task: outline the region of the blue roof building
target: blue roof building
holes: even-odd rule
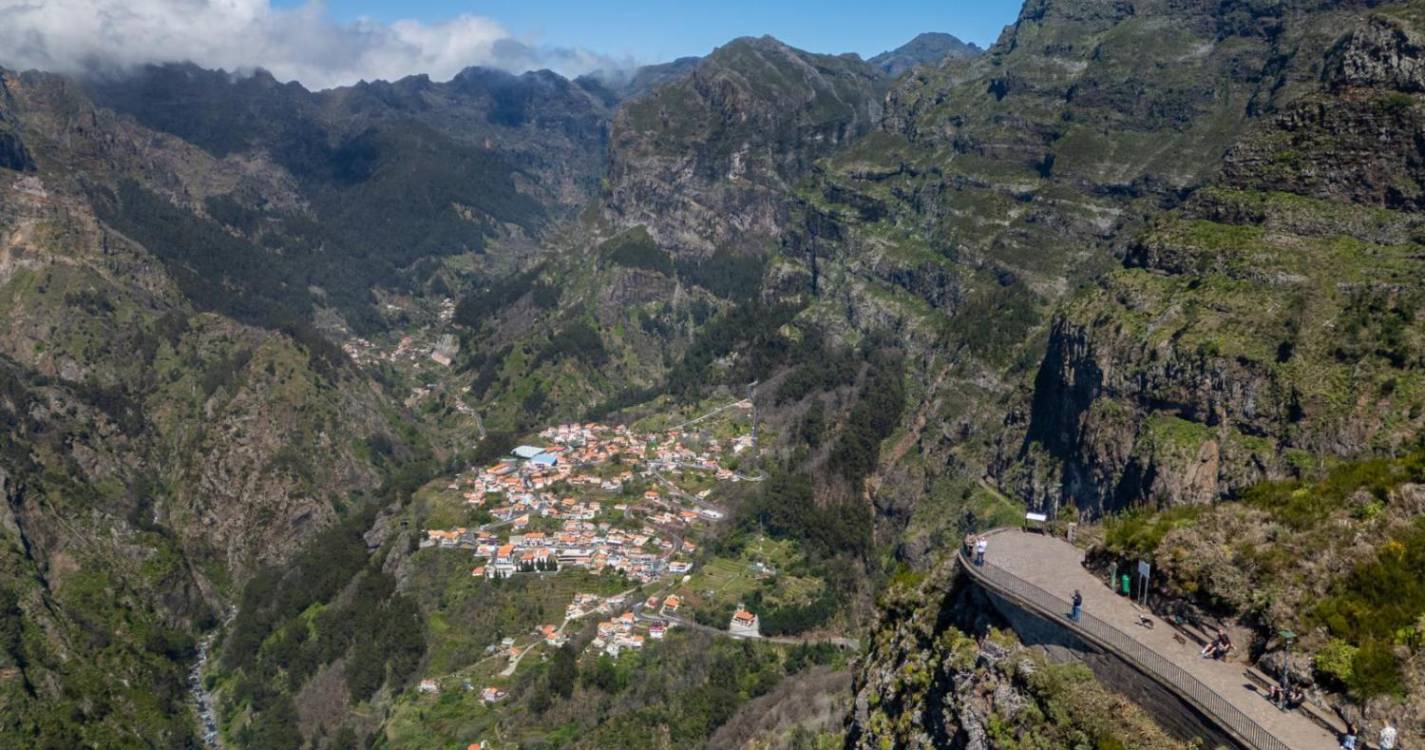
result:
[[[522,445],[515,448],[512,452],[518,458],[529,460],[545,452],[543,448],[526,445]]]

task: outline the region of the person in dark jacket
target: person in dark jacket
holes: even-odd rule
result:
[[[1202,654],[1205,658],[1222,659],[1226,658],[1233,648],[1230,637],[1224,628],[1218,628],[1215,639],[1209,642],[1202,650]]]

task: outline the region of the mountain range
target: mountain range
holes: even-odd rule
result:
[[[451,627],[503,638],[494,622],[533,598],[526,583],[460,591],[491,617],[457,625],[421,542],[433,485],[497,458],[547,424],[601,419],[629,424],[753,394],[765,481],[728,493],[730,516],[699,559],[732,558],[758,534],[799,550],[798,575],[833,592],[803,630],[860,637],[860,660],[687,640],[618,667],[548,658],[516,676],[506,708],[426,721],[431,747],[476,741],[474,720],[530,747],[987,747],[983,726],[1002,726],[1026,746],[1130,746],[1074,695],[1119,702],[1142,747],[1177,745],[1107,687],[1075,673],[1033,684],[962,662],[989,617],[955,585],[952,551],[966,532],[1017,520],[1028,509],[1097,529],[1101,559],[1153,558],[1173,574],[1173,604],[1231,619],[1257,635],[1254,660],[1282,660],[1271,634],[1292,627],[1321,700],[1354,717],[1425,715],[1415,589],[1397,606],[1345,595],[1369,563],[1408,578],[1425,537],[1412,531],[1422,410],[1421,132],[1425,19],[1417,3],[1031,0],[988,50],[932,33],[871,59],[803,52],[770,37],[735,39],[700,58],[577,79],[471,68],[442,84],[422,76],[314,92],[260,72],[243,76],[177,63],[95,78],[0,71],[0,416],[0,521],[0,739],[34,747],[200,747],[186,671],[201,652],[223,742],[236,748],[421,746],[397,725],[429,710],[413,687],[426,665],[478,663]],[[405,352],[430,337],[450,367],[362,359],[365,345]],[[1244,574],[1272,600],[1232,594]],[[1389,620],[1391,632],[1354,625],[1362,617]],[[1226,555],[1232,533],[1259,543]]]

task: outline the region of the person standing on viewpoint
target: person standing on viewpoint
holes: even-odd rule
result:
[[[988,544],[987,538],[981,535],[976,542],[975,547],[975,565],[979,566],[983,566]]]
[[[1397,731],[1388,718],[1385,725],[1380,732],[1378,744],[1380,750],[1395,750],[1397,738]]]
[[[1069,615],[1070,619],[1077,622],[1081,619],[1083,599],[1080,591],[1076,589],[1073,594],[1072,601],[1071,611]]]
[[[1345,733],[1341,738],[1340,745],[1343,750],[1357,750],[1357,731],[1356,726],[1352,723],[1348,723]]]

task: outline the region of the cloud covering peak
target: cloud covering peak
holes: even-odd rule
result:
[[[444,81],[472,64],[518,72],[546,67],[571,76],[630,64],[584,50],[538,47],[516,38],[495,21],[466,13],[442,22],[397,21],[389,24],[369,20],[335,23],[318,0],[290,9],[273,8],[269,0],[0,0],[0,67],[71,73],[120,69],[151,63],[192,62],[204,67],[243,71],[262,66],[280,80],[295,80],[314,89],[423,73]]]

